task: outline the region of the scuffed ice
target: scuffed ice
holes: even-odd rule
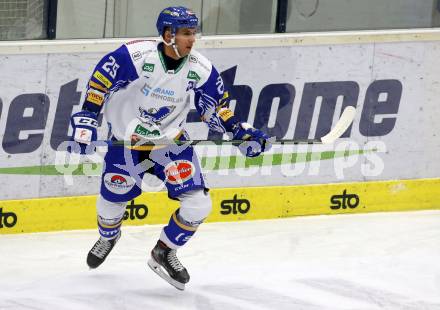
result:
[[[198,309],[202,310],[221,309],[284,309],[307,310],[336,309],[369,310],[383,309],[392,310],[440,310],[440,211],[365,214],[361,215],[322,216],[247,222],[203,224],[195,237],[179,253],[179,257],[191,273],[191,279],[184,292],[176,290],[148,269],[146,262],[150,251],[160,234],[161,226],[125,227],[120,241],[105,263],[97,270],[89,271],[85,262],[87,252],[97,238],[97,231],[80,231],[17,235],[0,235],[0,309],[87,309]]]

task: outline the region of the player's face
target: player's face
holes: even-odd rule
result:
[[[196,40],[197,29],[195,28],[179,28],[176,33],[175,40],[179,54],[183,57],[189,54]]]

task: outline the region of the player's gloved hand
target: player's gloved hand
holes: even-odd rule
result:
[[[260,130],[254,128],[249,124],[244,122],[242,123],[238,123],[233,133],[233,139],[242,140],[246,140],[239,145],[239,149],[244,156],[251,157],[255,157],[261,154],[261,153],[270,149],[271,145],[269,140],[269,136]]]
[[[80,149],[80,154],[86,154],[86,147],[93,141],[97,141],[97,128],[98,126],[97,117],[95,113],[88,111],[84,110],[71,115],[71,125],[73,129],[72,140],[79,143]],[[68,152],[78,152],[77,148],[68,147]]]

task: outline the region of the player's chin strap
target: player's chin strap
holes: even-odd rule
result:
[[[178,58],[182,58],[182,57],[178,51],[177,46],[175,42],[175,33],[172,33],[172,37],[170,42],[168,44],[164,39],[162,35],[161,37],[161,41],[167,46],[172,46],[173,49]]]

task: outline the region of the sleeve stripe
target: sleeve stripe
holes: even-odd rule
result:
[[[111,81],[100,72],[98,70],[94,72],[93,77],[94,77],[104,85],[108,88],[109,88],[114,84]]]
[[[109,91],[108,89],[95,82],[91,80],[89,82],[89,86],[92,88],[94,88],[98,90],[102,91],[106,93],[110,92]]]

